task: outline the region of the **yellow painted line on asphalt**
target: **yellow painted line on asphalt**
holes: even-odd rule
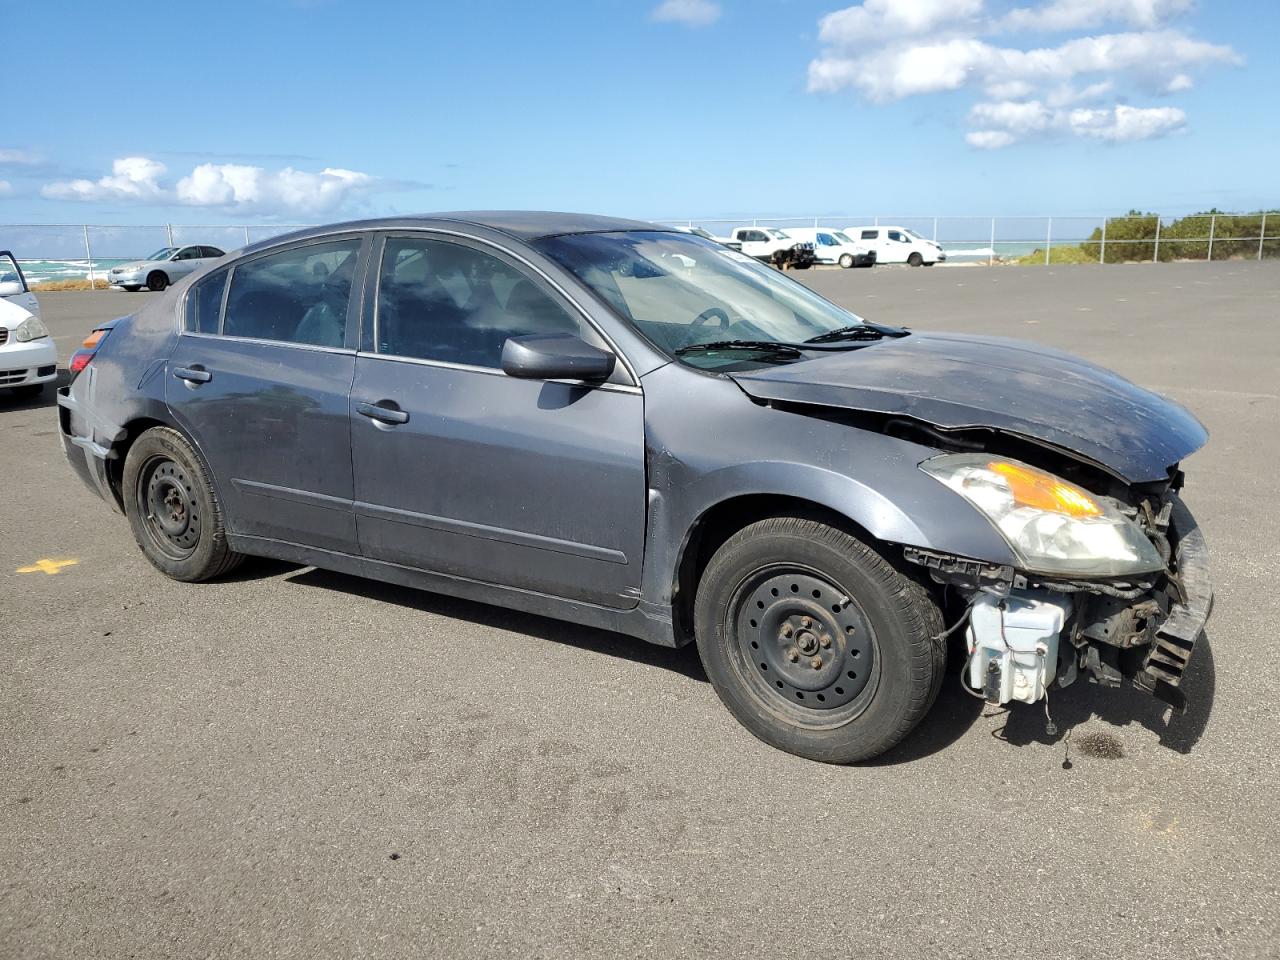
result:
[[[31,565],[17,568],[16,573],[23,574],[42,572],[48,575],[55,575],[61,572],[63,568],[79,564],[79,559],[40,559]]]

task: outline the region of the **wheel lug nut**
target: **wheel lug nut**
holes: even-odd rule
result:
[[[832,642],[830,637],[824,634],[820,639],[820,643],[823,648],[829,648]]]
[[[782,626],[781,632],[783,636],[788,638],[792,636],[794,631],[790,623],[787,623]]]
[[[809,616],[805,616],[801,618],[801,625],[805,628],[809,628],[812,624],[812,620]]]
[[[823,663],[822,659],[819,657],[815,657],[809,662],[813,669],[820,669]]]
[[[794,663],[798,661],[799,657],[798,652],[794,648],[790,648],[787,652],[787,657],[789,661]]]

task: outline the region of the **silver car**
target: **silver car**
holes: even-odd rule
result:
[[[189,245],[180,247],[164,247],[144,259],[121,265],[111,269],[109,277],[110,286],[136,292],[144,286],[158,293],[177,280],[226,254],[221,248],[205,245]]]

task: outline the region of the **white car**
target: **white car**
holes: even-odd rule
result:
[[[187,245],[189,246],[161,248],[147,258],[112,268],[108,276],[109,284],[113,287],[136,292],[144,286],[151,291],[159,292],[175,281],[225,255],[222,249],[206,245]]]
[[[787,257],[794,258],[795,266],[808,267],[814,260],[812,243],[791,236],[788,232],[781,229],[753,226],[736,228],[731,232],[730,239],[738,243],[742,253],[767,263],[771,262],[776,263],[778,257]]]
[[[14,297],[4,296],[0,301],[0,393],[11,391],[19,396],[32,397],[40,394],[45,383],[56,380],[58,371],[58,359],[55,343],[39,317]]]
[[[712,241],[735,250],[741,250],[741,243],[731,238],[716,236],[704,228],[697,226],[673,225],[676,230],[698,236]]]
[[[876,251],[878,264],[893,263],[906,263],[912,266],[930,265],[946,260],[946,255],[937,244],[906,228],[890,225],[846,227],[843,233],[869,245]]]
[[[0,250],[0,298],[15,304],[36,316],[40,316],[40,305],[35,295],[30,290],[20,266],[11,252],[7,250]]]
[[[788,228],[787,233],[795,239],[813,243],[816,262],[820,264],[836,264],[843,268],[862,267],[872,267],[877,261],[877,252],[868,241],[855,240],[843,232],[832,228],[812,227]]]

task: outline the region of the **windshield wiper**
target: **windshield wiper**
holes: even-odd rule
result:
[[[802,355],[800,349],[796,346],[774,341],[750,340],[721,340],[712,342],[689,344],[673,351],[675,355],[682,356],[696,352],[708,352],[722,350],[740,350],[767,353],[780,358],[799,359]]]
[[[910,332],[905,329],[869,323],[862,323],[843,327],[812,337],[803,342],[807,344],[818,344],[842,341],[876,341],[887,337],[896,338],[907,336]]]

